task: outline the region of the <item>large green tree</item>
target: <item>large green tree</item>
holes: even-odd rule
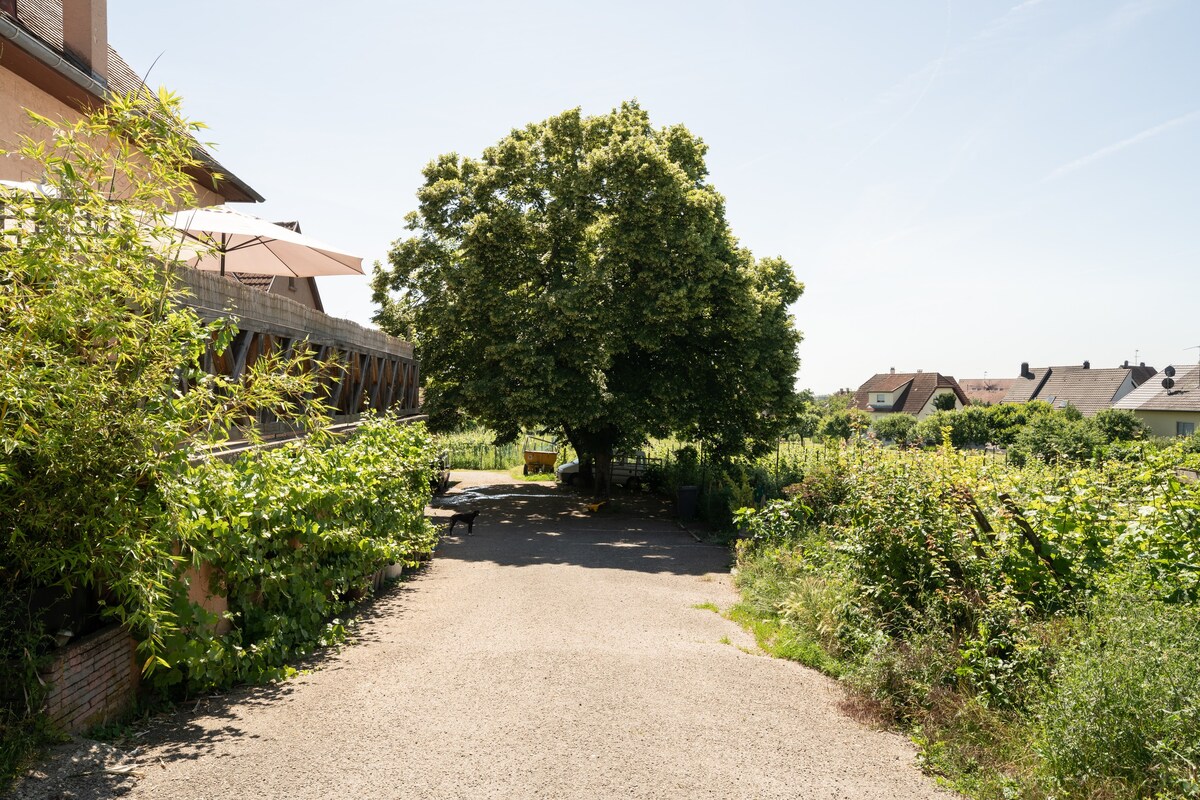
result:
[[[727,225],[723,198],[707,180],[704,143],[681,125],[655,129],[637,103],[626,103],[610,113],[586,118],[576,109],[512,132],[477,159],[444,154],[425,167],[418,209],[406,219],[411,236],[398,241],[374,279],[378,323],[387,331],[414,337],[422,357],[427,407],[436,422],[450,423],[460,414],[471,415],[506,436],[533,425],[561,428],[579,452],[595,458],[601,485],[613,449],[671,433],[704,441],[715,454],[734,455],[776,435],[791,422],[799,336],[787,309],[803,292],[789,265],[779,258],[757,260],[735,240]]]

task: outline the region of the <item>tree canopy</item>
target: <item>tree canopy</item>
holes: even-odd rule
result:
[[[782,258],[755,259],[731,234],[722,197],[707,180],[705,143],[681,125],[655,129],[645,109],[628,102],[610,113],[585,118],[578,108],[514,131],[476,158],[445,154],[426,165],[418,209],[406,218],[411,236],[398,241],[375,276],[376,321],[387,331],[415,339],[425,379],[425,402],[435,423],[449,425],[465,413],[506,436],[534,426],[561,428],[580,452],[596,457],[601,467],[614,449],[668,433],[706,442],[716,453],[737,454],[787,427],[795,405],[798,333],[787,310],[804,289]]]

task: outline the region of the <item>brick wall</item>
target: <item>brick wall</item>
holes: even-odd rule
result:
[[[90,727],[115,719],[131,708],[136,698],[140,674],[135,656],[135,642],[126,630],[118,626],[111,626],[86,636],[60,650],[50,667],[41,677],[50,685],[46,711],[51,720],[63,730],[73,733],[83,732]]]

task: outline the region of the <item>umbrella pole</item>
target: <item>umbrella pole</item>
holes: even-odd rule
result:
[[[225,277],[226,257],[226,252],[227,236],[222,233],[222,245],[220,253],[220,276]]]

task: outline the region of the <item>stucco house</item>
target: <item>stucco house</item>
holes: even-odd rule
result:
[[[50,119],[75,119],[83,109],[100,107],[111,93],[131,93],[142,88],[142,80],[108,43],[107,0],[0,0],[0,135],[7,146],[15,144],[16,135],[37,133],[23,110],[27,108]],[[197,153],[203,166],[192,174],[198,205],[207,206],[230,202],[260,202],[263,197],[213,158],[197,142]],[[29,174],[29,164],[14,158],[0,158],[0,180],[40,182],[42,175]]]
[[[949,395],[954,398],[954,408],[958,409],[969,405],[970,401],[954,378],[934,372],[897,373],[893,367],[889,372],[874,375],[856,391],[851,405],[875,417],[896,413],[907,413],[922,419],[937,410],[934,404],[939,397]]]
[[[1156,370],[1143,364],[1131,365],[1127,360],[1121,367],[1093,369],[1087,360],[1082,365],[1030,368],[1028,362],[1022,363],[1019,377],[1015,379],[1002,401],[1006,403],[1022,403],[1041,399],[1059,409],[1069,405],[1075,407],[1085,416],[1092,416],[1101,410],[1109,408],[1156,374]]]
[[[28,109],[50,119],[72,119],[82,111],[103,104],[110,93],[138,92],[143,81],[108,43],[106,0],[0,0],[0,141],[12,147],[20,134],[37,134],[23,109]],[[265,198],[219,162],[197,142],[196,152],[203,167],[193,172],[193,188],[198,206],[210,206],[232,202],[260,202]],[[254,275],[236,275],[229,278],[254,289],[288,297],[311,309],[324,310],[313,278],[273,278]],[[0,180],[40,183],[42,175],[32,174],[28,162],[13,158],[1,158]],[[298,223],[282,223],[298,231]]]
[[[1130,392],[1115,404],[1113,408],[1130,410],[1137,414],[1157,436],[1190,436],[1200,432],[1200,365],[1174,366],[1175,375],[1170,378],[1171,388],[1164,386],[1164,380],[1149,380]]]

